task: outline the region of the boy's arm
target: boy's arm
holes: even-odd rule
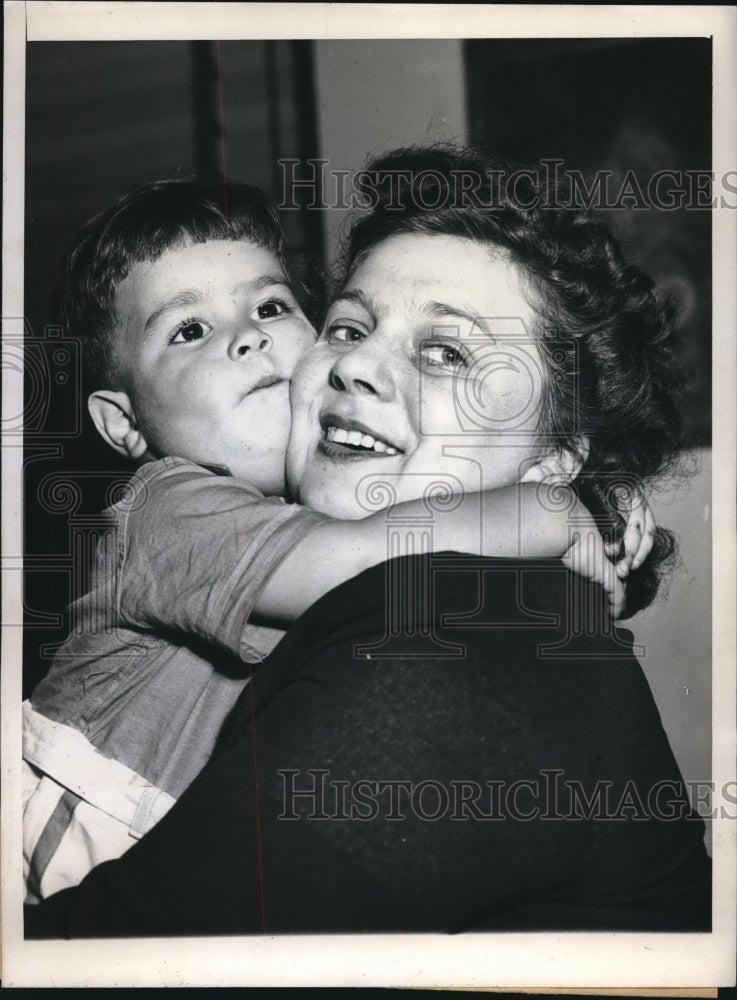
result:
[[[286,626],[294,621],[323,594],[366,569],[395,556],[426,551],[455,551],[490,557],[519,558],[564,558],[573,548],[577,558],[567,557],[570,567],[602,584],[609,595],[615,611],[623,597],[612,563],[606,557],[599,532],[586,508],[577,500],[572,489],[564,484],[524,483],[461,496],[450,510],[421,499],[401,503],[357,521],[329,520],[315,528],[291,550],[267,580],[255,604],[253,617]]]
[[[601,542],[592,520],[582,506],[576,507],[570,487],[555,485],[554,491],[540,494],[541,484],[511,486],[491,492],[465,495],[453,509],[434,509],[421,499],[377,513],[363,520],[341,522],[249,492],[247,485],[228,477],[219,477],[181,460],[172,460],[163,471],[147,479],[142,501],[131,505],[123,523],[116,606],[122,623],[147,631],[170,630],[199,638],[239,655],[247,623],[288,625],[319,598],[341,582],[392,556],[421,551],[457,551],[501,557],[560,557],[570,549],[572,526]]]

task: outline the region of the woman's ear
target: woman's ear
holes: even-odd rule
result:
[[[520,482],[541,482],[545,480],[556,480],[569,482],[577,476],[588,455],[589,447],[588,440],[583,438],[577,438],[575,448],[559,448],[538,459],[531,467],[526,470],[520,479]]]
[[[88,399],[88,408],[93,421],[98,431],[105,441],[117,452],[132,459],[137,460],[143,457],[148,448],[146,440],[137,425],[132,405],[127,393],[123,391],[99,390],[92,393]]]

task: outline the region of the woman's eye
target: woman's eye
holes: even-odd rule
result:
[[[275,318],[284,314],[292,312],[292,307],[282,300],[274,299],[257,306],[256,312],[259,319],[263,320]]]
[[[365,337],[365,333],[356,327],[346,324],[334,324],[326,328],[324,338],[331,342],[350,343],[356,343],[360,341]]]
[[[422,356],[425,364],[431,367],[435,367],[447,369],[457,369],[466,365],[466,358],[463,352],[459,349],[448,344],[424,344],[422,350]]]
[[[212,328],[209,324],[198,320],[187,320],[176,329],[169,343],[193,343],[201,340],[211,332]]]

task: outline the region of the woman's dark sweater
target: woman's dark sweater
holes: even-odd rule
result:
[[[703,822],[690,810],[681,777],[627,630],[612,629],[600,591],[556,564],[482,559],[450,553],[393,560],[357,576],[317,602],[289,632],[243,693],[214,758],[161,823],[121,859],[99,866],[80,885],[25,911],[27,937],[373,931],[592,930],[667,931],[710,929],[710,863],[703,844]]]

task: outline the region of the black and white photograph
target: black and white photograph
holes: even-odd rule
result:
[[[9,2],[5,4],[3,307],[2,983],[6,986],[292,986],[709,990],[735,983],[737,781],[735,771],[735,348],[737,344],[737,21],[735,8],[423,4]]]

